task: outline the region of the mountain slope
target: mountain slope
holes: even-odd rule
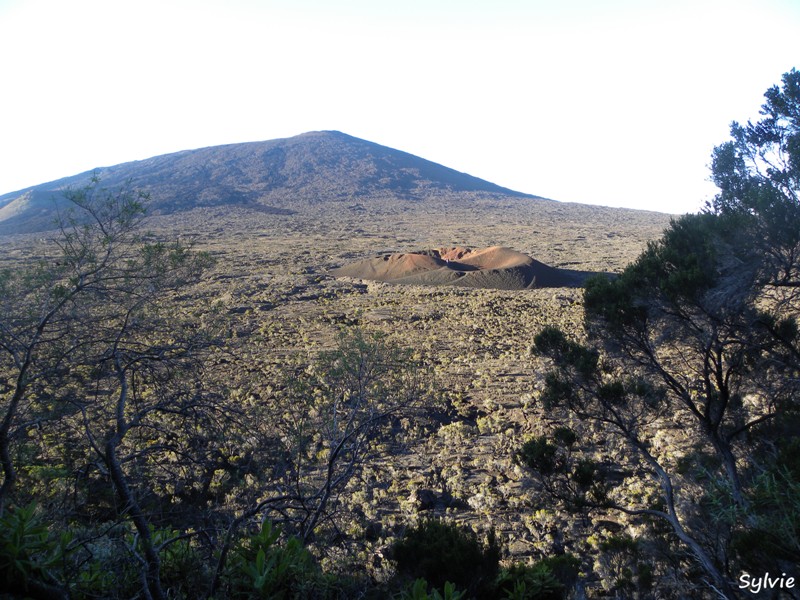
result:
[[[376,198],[393,198],[407,200],[424,200],[442,194],[474,192],[520,197],[530,197],[410,154],[334,131],[308,133],[285,139],[218,146],[180,152],[99,169],[0,196],[0,233],[43,230],[52,226],[56,206],[63,201],[61,190],[86,185],[94,172],[99,176],[104,187],[117,188],[126,183],[151,195],[153,213],[173,213],[201,206],[239,205],[270,212],[289,212],[301,205],[335,201]]]

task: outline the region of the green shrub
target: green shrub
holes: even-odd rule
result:
[[[575,556],[571,554],[560,554],[544,558],[535,564],[545,565],[556,578],[567,590],[571,590],[575,585],[577,581],[580,567],[580,560]]]
[[[572,447],[578,440],[577,434],[572,429],[562,426],[556,428],[553,433],[553,439],[560,445],[567,448]]]
[[[515,565],[503,570],[498,578],[498,591],[501,595],[500,597],[510,600],[562,600],[565,596],[565,588],[545,565],[538,564],[530,567],[523,565]]]
[[[485,543],[481,542],[473,531],[453,524],[431,519],[423,521],[406,531],[405,536],[394,545],[394,552],[398,573],[402,576],[424,579],[435,588],[442,588],[450,581],[459,589],[465,590],[469,596],[491,597],[493,591],[494,581],[499,569],[500,550],[493,533],[490,533]]]
[[[30,594],[39,596],[43,594],[54,598],[67,597],[66,588],[53,574],[63,568],[69,537],[65,534],[59,539],[53,539],[45,522],[36,511],[36,504],[32,503],[24,507],[9,508],[0,519],[0,584],[5,590],[26,597]]]
[[[788,568],[800,560],[800,480],[796,479],[793,471],[781,464],[775,464],[771,469],[760,474],[754,478],[754,483],[748,495],[752,512],[750,523],[734,532],[732,547],[737,554],[743,568],[751,572],[766,571],[774,565],[784,565]]]
[[[316,598],[325,596],[318,588],[324,588],[325,579],[314,559],[297,538],[291,536],[283,545],[279,544],[280,530],[272,525],[269,521],[265,521],[260,532],[248,538],[232,552],[229,579],[232,598],[265,598],[277,600],[287,600],[299,598]]]
[[[577,558],[568,554],[545,558],[530,566],[516,564],[502,571],[497,579],[498,596],[510,600],[562,600],[566,598],[574,586],[577,580],[579,562]]]
[[[464,593],[457,591],[452,583],[446,582],[441,594],[435,587],[428,592],[428,583],[425,579],[419,578],[411,585],[397,596],[397,600],[460,600],[464,597]]]
[[[161,580],[165,589],[169,589],[173,597],[184,598],[192,598],[201,597],[208,587],[208,575],[203,561],[197,549],[188,537],[181,538],[176,530],[167,529],[153,529],[153,541],[155,545],[159,546],[168,540],[174,540],[161,550]]]
[[[524,443],[517,455],[518,460],[523,464],[543,475],[550,475],[556,470],[557,464],[557,454],[558,448],[553,444],[544,436],[539,436],[531,439]]]
[[[650,592],[654,579],[653,566],[642,557],[642,539],[633,538],[627,535],[612,535],[600,543],[598,549],[599,553],[595,560],[595,572],[600,576],[604,588],[610,591],[632,597],[646,595]]]

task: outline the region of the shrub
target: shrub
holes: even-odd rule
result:
[[[65,534],[59,541],[51,538],[47,524],[35,510],[35,504],[31,503],[27,506],[9,509],[0,519],[0,583],[7,591],[24,596],[63,598],[67,597],[66,589],[51,573],[63,564],[69,539]]]
[[[411,585],[397,596],[397,600],[460,600],[464,597],[464,593],[456,590],[454,585],[449,582],[445,583],[442,594],[435,587],[428,592],[428,583],[425,579],[419,578]]]
[[[569,554],[545,558],[530,566],[517,564],[503,570],[498,577],[498,595],[509,600],[562,600],[567,597],[577,581],[579,562],[577,558]]]
[[[565,596],[565,588],[545,565],[538,563],[530,567],[523,565],[515,565],[503,570],[498,578],[498,592],[503,595],[499,597],[511,600],[562,600]]]
[[[469,596],[491,597],[495,578],[499,569],[500,550],[492,531],[485,543],[480,541],[474,531],[453,524],[431,519],[422,521],[418,525],[407,530],[403,538],[394,545],[394,553],[399,575],[415,578],[422,578],[436,588],[442,588],[451,581],[458,589],[466,590]]]
[[[178,532],[168,528],[153,529],[153,541],[159,547],[169,540],[174,540],[162,548],[160,553],[162,585],[175,597],[183,597],[188,598],[199,597],[207,590],[208,582],[208,576],[201,555],[191,542],[191,537],[181,537]]]
[[[300,598],[315,598],[323,596],[316,588],[324,586],[324,577],[314,559],[296,537],[290,537],[282,546],[278,543],[281,531],[269,522],[265,521],[260,532],[245,540],[232,554],[229,580],[231,588],[231,598],[266,598],[278,600]]]
[[[557,464],[557,454],[558,448],[547,440],[544,436],[529,439],[522,447],[517,455],[520,462],[537,472],[543,475],[550,475],[556,470]]]

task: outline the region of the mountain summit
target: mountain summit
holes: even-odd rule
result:
[[[99,169],[0,196],[0,233],[46,230],[53,226],[56,207],[63,201],[62,190],[88,184],[92,174],[98,174],[102,186],[114,189],[126,183],[151,195],[151,211],[157,214],[173,213],[203,206],[240,205],[263,211],[291,212],[299,206],[326,202],[378,198],[419,201],[439,196],[472,192],[520,197],[531,197],[407,153],[335,131],[308,132],[291,138],[218,146],[184,151]]]

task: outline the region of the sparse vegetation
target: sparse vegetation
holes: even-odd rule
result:
[[[75,208],[55,234],[0,237],[0,574],[11,597],[132,598],[557,598],[736,597],[739,572],[792,572],[799,561],[797,395],[798,369],[798,122],[800,75],[793,71],[767,97],[764,120],[732,129],[732,141],[714,152],[713,176],[722,191],[705,213],[670,221],[664,216],[441,188],[425,202],[373,197],[359,206],[348,196],[334,205],[273,195],[284,211],[259,210],[251,203],[214,200],[214,206],[144,218],[147,197],[127,187],[77,189],[67,200]],[[557,268],[618,273],[578,289],[487,290],[394,285],[330,278],[328,270],[375,254],[465,244],[513,247]],[[334,185],[314,176],[307,185]]]

